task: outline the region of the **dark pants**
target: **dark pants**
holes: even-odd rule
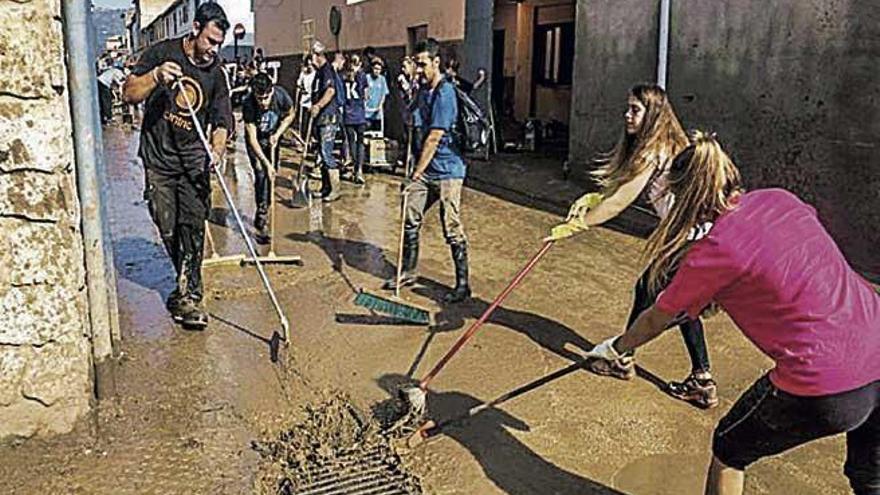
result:
[[[145,168],[145,190],[144,197],[147,202],[150,214],[159,231],[160,237],[173,263],[177,276],[176,294],[199,302],[203,296],[203,287],[201,273],[205,224],[210,206],[210,179],[207,171],[191,171],[174,174],[156,171],[150,168]]]
[[[345,129],[350,155],[355,165],[355,173],[358,174],[362,173],[365,159],[364,134],[366,128],[366,124],[346,124]]]
[[[113,98],[111,89],[102,83],[98,82],[99,104],[101,118],[103,124],[112,121],[113,113]]]
[[[250,144],[247,144],[247,152],[250,163],[253,170],[255,183],[254,187],[256,206],[258,211],[264,212],[268,210],[271,191],[269,185],[269,177]],[[271,159],[271,148],[268,142],[259,141],[259,143],[263,152],[266,157]],[[276,156],[274,165],[277,171],[278,157]]]
[[[847,455],[844,470],[856,495],[880,495],[880,380],[857,389],[837,394],[813,397],[796,396],[777,389],[765,374],[743,394],[717,426],[713,438],[713,453],[724,465],[741,470],[763,457],[771,456],[820,438],[846,432]]]
[[[702,323],[698,317],[697,319],[688,319],[679,325],[691,362],[692,372],[710,371],[709,356]],[[633,306],[627,324],[627,328],[631,327],[640,314],[652,306],[656,300],[657,294],[653,294],[648,288],[648,276],[649,270],[646,270],[636,284]],[[672,278],[673,274],[668,274],[668,280]]]
[[[310,112],[308,108],[302,108],[302,119],[300,123],[301,135],[302,139],[306,139],[306,135],[312,124],[312,117]]]

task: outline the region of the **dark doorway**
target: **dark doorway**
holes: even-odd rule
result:
[[[505,84],[504,75],[505,30],[493,30],[493,37],[492,72],[491,91],[492,105],[496,115],[503,115],[503,102],[505,101],[504,88]]]
[[[428,27],[427,23],[422,25],[414,26],[407,28],[408,39],[408,43],[407,54],[413,54],[417,43],[428,38]]]

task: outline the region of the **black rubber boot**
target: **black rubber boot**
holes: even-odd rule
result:
[[[458,303],[467,300],[471,295],[471,291],[469,285],[469,273],[467,247],[467,243],[452,243],[450,247],[455,268],[456,284],[452,292],[451,292],[444,297],[444,303]]]
[[[400,287],[404,287],[414,285],[418,278],[416,270],[419,254],[419,234],[417,230],[416,232],[405,232],[404,238],[402,262]],[[389,278],[383,285],[383,289],[388,290],[396,290],[398,282],[393,278]]]
[[[207,313],[203,308],[201,302],[188,298],[181,304],[180,317],[179,323],[187,330],[195,330],[200,331],[207,327],[209,319]]]

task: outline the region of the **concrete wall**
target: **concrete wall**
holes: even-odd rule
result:
[[[361,3],[347,6],[345,0],[317,0],[308,2],[278,2],[256,1],[255,9],[256,46],[264,47],[265,56],[281,56],[302,53],[303,20],[314,20],[314,35],[332,49],[336,48],[334,38],[330,32],[328,19],[331,6],[337,5],[342,11],[342,27],[339,40],[341,50],[359,50],[369,45],[376,47],[405,47],[407,43],[407,28],[424,24],[428,24],[428,35],[442,41],[460,41],[464,36],[465,0],[373,0],[367,0]]]
[[[716,130],[751,188],[777,186],[788,188],[816,206],[822,219],[855,267],[874,277],[880,276],[880,185],[880,51],[880,3],[873,0],[774,0],[732,0],[727,2],[673,1],[668,91],[685,126]],[[571,159],[583,163],[596,151],[610,148],[621,127],[625,91],[631,84],[655,78],[658,2],[627,0],[600,3],[580,0],[571,145]]]
[[[71,137],[71,129],[64,58],[60,0],[34,0],[26,3],[0,1],[0,68],[0,186],[0,437],[67,431],[91,407],[91,364],[83,260],[83,250]]]

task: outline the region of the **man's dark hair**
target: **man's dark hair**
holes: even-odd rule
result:
[[[230,24],[224,10],[219,4],[212,2],[208,2],[199,6],[195,14],[194,21],[198,23],[200,31],[206,27],[209,23],[213,22],[219,29],[225,33],[229,28]]]
[[[255,75],[251,83],[251,87],[255,95],[266,95],[271,89],[273,85],[271,78],[265,73],[262,72]]]
[[[416,44],[415,49],[416,54],[424,52],[427,52],[432,59],[440,56],[440,47],[439,43],[436,39],[432,38],[426,38],[428,39],[421,40]]]

